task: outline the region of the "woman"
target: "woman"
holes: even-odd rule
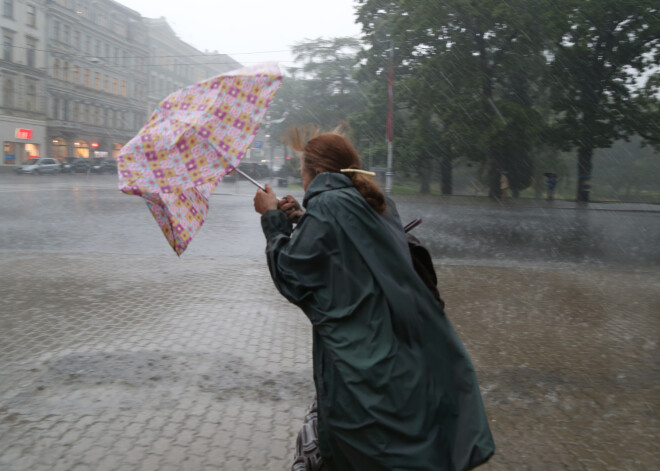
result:
[[[353,146],[339,134],[329,133],[317,135],[308,140],[303,131],[295,130],[290,137],[291,148],[302,152],[301,173],[305,193],[303,214],[289,201],[285,208],[293,220],[299,218],[295,231],[270,187],[258,191],[254,199],[255,210],[262,215],[262,227],[267,240],[267,259],[272,278],[282,295],[302,309],[313,325],[313,365],[318,404],[318,437],[320,453],[326,469],[331,471],[424,470],[467,470],[485,462],[493,453],[494,447],[473,368],[467,355],[437,300],[414,271],[403,230],[396,210],[360,167],[360,160]]]

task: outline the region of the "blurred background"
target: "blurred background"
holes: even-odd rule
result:
[[[464,0],[301,2],[292,0],[274,5],[254,0],[237,6],[196,1],[180,2],[35,0],[27,2],[9,1],[2,3],[3,50],[0,65],[0,135],[3,147],[0,170],[11,170],[33,158],[45,157],[72,164],[74,159],[113,158],[146,121],[159,102],[171,92],[220,73],[266,60],[279,62],[286,77],[245,161],[295,184],[299,163],[281,142],[288,127],[312,123],[331,130],[343,121],[366,166],[373,170],[388,193],[488,196],[492,199],[529,198],[656,203],[660,201],[659,58],[660,23],[657,5],[653,0],[587,2],[575,0],[528,0],[468,2]]]

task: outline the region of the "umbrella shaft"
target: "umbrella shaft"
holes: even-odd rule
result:
[[[234,171],[248,180],[263,191],[266,191],[265,187],[261,184],[239,169],[234,167]]]

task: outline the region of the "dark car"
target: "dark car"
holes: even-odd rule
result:
[[[93,159],[91,165],[91,172],[98,173],[117,173],[117,164],[115,160],[111,158],[99,158],[97,159]]]
[[[262,163],[250,162],[241,162],[238,167],[238,168],[249,176],[257,180],[268,178],[271,174],[270,169],[267,164]],[[237,180],[243,178],[235,172],[231,172],[224,176],[222,181],[226,183],[233,182]]]
[[[61,172],[64,173],[71,173],[73,172],[72,168],[73,164],[77,159],[70,157],[67,158],[61,162]]]
[[[70,168],[69,172],[74,173],[86,173],[90,171],[91,165],[91,160],[84,158],[75,158],[70,161]]]

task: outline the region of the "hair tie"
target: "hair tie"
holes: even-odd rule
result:
[[[356,173],[364,175],[370,177],[375,177],[376,173],[373,172],[360,169],[354,169],[351,168],[347,169],[341,169],[340,172],[343,173]]]

